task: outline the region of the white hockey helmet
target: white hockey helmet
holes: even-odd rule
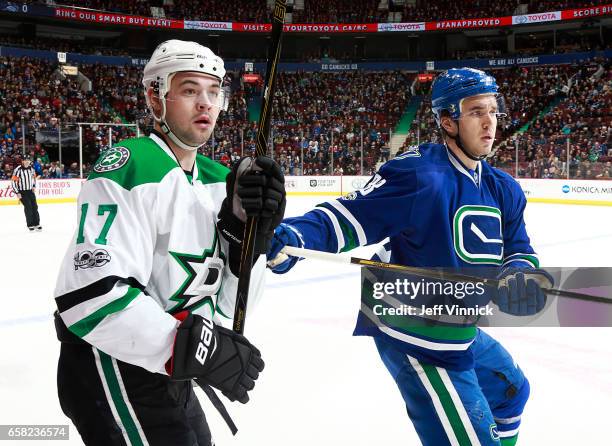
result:
[[[148,95],[145,94],[148,106],[152,113],[155,120],[160,123],[162,130],[172,141],[185,150],[196,150],[200,146],[191,146],[180,140],[171,130],[166,121],[166,96],[169,90],[173,75],[178,72],[200,72],[218,78],[222,86],[226,72],[223,60],[206,47],[196,42],[173,39],[163,42],[156,48],[144,69],[142,82],[146,92],[149,87],[153,87],[159,99],[162,107],[160,116],[156,115],[150,103]],[[227,111],[229,100],[229,92],[227,88],[222,88],[216,105],[222,110]]]

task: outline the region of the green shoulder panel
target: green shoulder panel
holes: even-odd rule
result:
[[[198,180],[205,184],[225,182],[227,174],[231,171],[227,167],[200,154],[198,154],[196,158],[196,163],[198,170]]]
[[[111,148],[101,153],[93,168],[88,180],[99,178],[105,178],[113,181],[125,189],[130,190],[139,185],[151,183],[158,183],[173,169],[178,167],[176,161],[168,156],[154,141],[147,137],[141,137],[124,140]]]

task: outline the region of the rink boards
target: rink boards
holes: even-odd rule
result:
[[[518,179],[529,202],[541,203],[612,206],[612,181],[544,179]],[[287,176],[285,182],[288,196],[339,196],[347,194],[363,187],[370,177],[366,176]],[[55,203],[76,202],[83,180],[79,179],[48,179],[38,180],[37,191],[38,203]],[[11,187],[10,181],[0,181],[0,205],[14,205],[19,204]]]

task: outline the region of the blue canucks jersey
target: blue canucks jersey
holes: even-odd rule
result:
[[[283,221],[300,231],[306,248],[330,252],[346,252],[356,247],[378,243],[389,238],[379,256],[382,261],[420,267],[499,267],[507,265],[538,268],[539,264],[527,234],[523,217],[526,199],[518,183],[505,172],[492,168],[486,162],[480,161],[474,171],[469,169],[443,144],[423,144],[418,149],[407,152],[384,164],[363,188],[345,197],[318,205],[315,209],[300,217],[290,218]],[[469,368],[472,361],[467,351],[476,335],[476,328],[408,327],[404,329],[385,327],[385,320],[372,320],[377,317],[362,306],[355,334],[366,334],[362,327],[378,327],[377,336],[386,337],[404,351],[430,363],[452,368]]]

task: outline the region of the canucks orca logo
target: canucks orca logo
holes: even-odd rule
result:
[[[490,434],[492,439],[495,440],[499,440],[500,438],[499,432],[496,424],[491,424],[490,427]]]
[[[397,156],[396,155],[396,159],[401,159],[411,157],[421,157],[421,155],[420,151],[418,147],[410,147],[403,153]]]
[[[486,264],[501,265],[503,257],[503,242],[501,212],[498,208],[479,205],[464,205],[457,210],[453,219],[453,235],[455,252],[463,261],[473,264]]]

